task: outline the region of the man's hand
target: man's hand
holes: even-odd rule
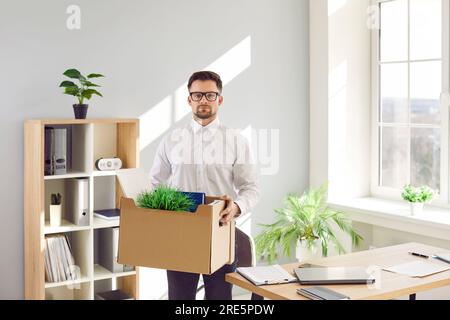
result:
[[[220,197],[220,199],[225,201],[225,208],[220,214],[220,218],[221,216],[220,222],[224,225],[233,220],[235,216],[240,214],[241,212],[240,208],[239,207],[233,200],[230,196],[226,195]]]

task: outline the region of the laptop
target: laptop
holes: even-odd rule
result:
[[[360,267],[321,267],[317,268],[314,267],[310,268],[299,268],[293,269],[301,285],[312,285],[335,284],[371,284],[375,282],[375,278],[366,271],[366,268]]]

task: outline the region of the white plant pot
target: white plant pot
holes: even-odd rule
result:
[[[314,243],[313,247],[310,250],[307,246],[307,242],[305,241],[300,242],[300,241],[297,242],[296,253],[296,257],[299,262],[304,262],[310,260],[318,259],[322,257],[322,251],[321,242],[318,238]]]
[[[424,204],[422,203],[417,202],[415,203],[411,202],[410,205],[411,211],[411,215],[414,216],[419,215],[423,212],[423,208]]]
[[[50,205],[50,226],[52,227],[56,227],[61,225],[62,215],[62,205]]]

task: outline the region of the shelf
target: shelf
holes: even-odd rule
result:
[[[66,300],[94,300],[94,286],[98,290],[103,289],[103,283],[116,282],[117,287],[122,289],[133,297],[138,297],[138,270],[127,272],[113,273],[100,266],[96,266],[98,253],[96,234],[107,228],[119,227],[119,221],[94,218],[93,210],[97,208],[114,208],[119,206],[123,194],[121,189],[117,187],[117,175],[120,170],[99,171],[95,166],[95,161],[100,158],[118,157],[122,160],[123,168],[139,168],[139,119],[44,119],[26,121],[24,128],[24,197],[24,269],[25,299]],[[63,234],[68,241],[76,264],[82,274],[80,279],[57,282],[45,283],[45,254],[43,254],[43,245],[48,243],[45,238],[57,234]],[[57,129],[66,129],[66,162],[67,174],[45,175],[45,156],[49,154],[48,136],[46,149],[45,130],[48,126]],[[89,214],[89,225],[81,226],[73,223],[69,213],[72,212],[72,202],[76,197],[71,184],[78,178],[85,178],[88,183],[88,191],[87,204],[83,202],[83,210]],[[61,193],[62,217],[61,226],[51,227],[49,220],[50,215],[51,195]],[[93,280],[99,280],[95,286]]]
[[[108,220],[100,218],[94,216],[93,221],[93,228],[96,229],[114,227],[118,227],[120,223],[120,219],[112,220]]]
[[[44,180],[52,180],[65,179],[76,178],[85,177],[89,177],[90,175],[89,173],[85,172],[68,172],[70,173],[59,175],[50,175],[44,176]]]
[[[135,270],[131,271],[124,272],[114,273],[108,270],[102,266],[98,264],[94,264],[94,281],[99,280],[128,276],[137,274]]]
[[[106,171],[95,170],[93,171],[93,175],[94,177],[107,176],[116,176],[116,170],[110,170]]]
[[[90,118],[92,119],[32,119],[25,121],[31,124],[35,123],[47,125],[62,125],[83,124],[121,124],[119,123],[138,125],[140,120],[136,119],[128,119],[106,118],[96,119]]]
[[[90,278],[86,276],[81,276],[81,278],[76,280],[70,280],[59,282],[46,282],[45,284],[45,288],[51,288],[65,286],[69,286],[78,284],[85,283],[90,281]]]
[[[116,170],[107,170],[103,171],[97,170],[93,170],[92,176],[96,177],[107,176],[116,176],[117,174],[117,172],[119,172],[123,170],[125,171],[128,170],[137,169],[135,168],[125,168],[121,167],[123,168]]]
[[[89,300],[93,299],[92,292],[92,281],[86,279],[86,281],[75,283],[72,281],[56,284],[59,286],[54,286],[53,282],[50,287],[45,287],[45,300]]]
[[[76,225],[69,221],[65,219],[62,219],[61,224],[61,226],[54,227],[50,226],[50,222],[49,221],[45,221],[45,223],[44,234],[48,234],[61,233],[68,232],[85,230],[89,230],[91,226],[80,226]]]

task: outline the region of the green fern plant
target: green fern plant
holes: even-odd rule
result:
[[[278,249],[281,248],[286,256],[291,256],[292,249],[297,245],[297,241],[306,242],[307,248],[312,249],[316,240],[320,240],[323,255],[327,256],[330,241],[341,255],[345,250],[337,238],[330,224],[333,221],[341,230],[350,235],[353,246],[358,246],[363,238],[353,229],[350,222],[343,212],[337,211],[328,207],[326,202],[327,184],[321,187],[307,191],[301,196],[292,193],[288,194],[284,201],[286,207],[274,210],[277,215],[277,219],[275,223],[271,224],[261,224],[263,231],[255,237],[256,251],[258,258],[266,257],[270,264],[277,256]]]
[[[180,193],[178,189],[167,186],[162,185],[157,187],[152,191],[143,191],[138,195],[136,200],[138,207],[154,209],[173,211],[188,211],[194,204],[191,198],[184,194]]]

